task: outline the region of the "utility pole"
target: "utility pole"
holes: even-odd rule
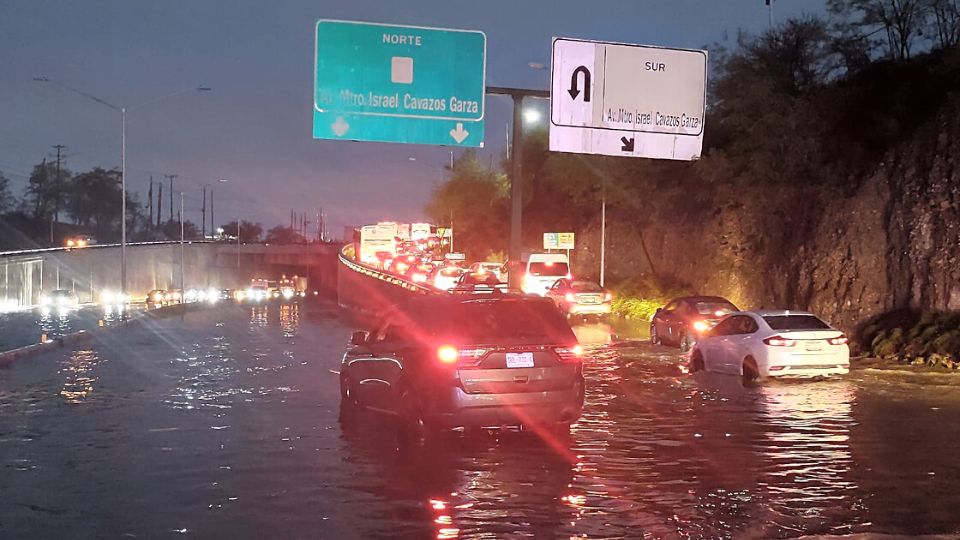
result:
[[[173,193],[174,195],[173,184],[174,180],[179,176],[175,174],[170,175],[165,175],[169,181],[169,196],[170,216],[169,218],[172,222],[173,218]]]
[[[237,218],[237,268],[240,269],[240,262],[241,244],[240,240],[241,228],[241,223],[239,215]]]
[[[601,231],[600,254],[600,275],[599,279],[601,288],[604,286],[605,278],[605,240],[606,218],[606,176],[603,174],[601,217]]]
[[[203,197],[202,220],[201,232],[202,231],[201,239],[206,239],[206,203],[207,199],[206,194],[207,193],[206,189],[206,185],[203,185]]]
[[[185,273],[184,242],[184,222],[182,218],[184,211],[184,194],[181,190],[180,195],[180,212],[179,210],[180,222],[180,284],[181,298],[183,298],[185,294],[185,287],[184,289],[185,279],[184,275]]]
[[[61,176],[61,151],[67,147],[59,144],[52,147],[56,149],[56,177],[54,181],[54,209],[51,217],[50,230],[50,239],[51,247],[54,243],[54,232],[55,224],[58,220],[59,208],[59,204],[62,193],[61,192],[62,187]]]
[[[157,209],[156,222],[156,227],[160,228],[161,222],[162,208],[162,204],[163,196],[162,198],[163,184],[161,180],[158,183]]]
[[[148,228],[152,228],[153,224],[153,218],[154,214],[153,211],[154,207],[153,200],[153,178],[151,174],[148,193],[149,205],[149,211]]]
[[[772,29],[774,25],[773,6],[774,0],[765,0],[765,3],[768,8],[768,12],[769,26]]]
[[[214,203],[214,190],[215,189],[211,188],[210,195],[210,213],[211,233],[211,237],[216,235],[217,228],[215,224]]]

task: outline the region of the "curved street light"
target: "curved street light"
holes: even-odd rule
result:
[[[33,81],[52,84],[119,112],[121,116],[121,189],[121,282],[120,291],[122,295],[126,295],[126,219],[127,215],[126,208],[126,177],[125,172],[126,166],[126,114],[128,109],[137,109],[182,94],[193,91],[200,92],[211,92],[211,87],[200,86],[182,89],[136,105],[132,107],[116,105],[91,94],[44,76],[33,77]]]

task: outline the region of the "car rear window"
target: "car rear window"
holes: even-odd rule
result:
[[[697,302],[694,307],[700,315],[713,315],[720,316],[739,311],[732,303],[726,302]]]
[[[597,284],[591,282],[583,281],[577,281],[571,283],[571,289],[577,292],[582,292],[586,293],[593,292],[600,292],[602,291],[601,287]]]
[[[549,302],[513,299],[480,300],[457,303],[448,308],[434,310],[430,314],[435,333],[439,336],[448,337],[456,342],[483,344],[507,341],[557,343],[569,343],[576,339],[569,325],[557,309]]]
[[[556,277],[566,276],[569,272],[567,263],[563,262],[531,262],[529,265],[528,272],[534,276],[558,276]]]
[[[791,330],[820,330],[831,329],[830,325],[813,315],[773,315],[763,317],[764,321],[774,330],[780,331]]]

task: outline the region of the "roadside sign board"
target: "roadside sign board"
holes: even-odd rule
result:
[[[485,59],[486,35],[479,31],[429,28],[347,21],[320,20],[316,23],[313,138],[324,139],[482,147],[484,131]]]
[[[569,232],[571,233],[544,233],[543,238],[543,249],[575,249],[575,233]]]
[[[701,50],[678,49],[558,38],[554,38],[552,47],[550,151],[681,160],[698,160],[702,151],[706,97],[707,53]]]

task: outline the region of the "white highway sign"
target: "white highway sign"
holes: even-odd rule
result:
[[[702,149],[706,97],[707,51],[608,43],[554,37],[552,49],[550,151],[685,160],[699,159]]]

